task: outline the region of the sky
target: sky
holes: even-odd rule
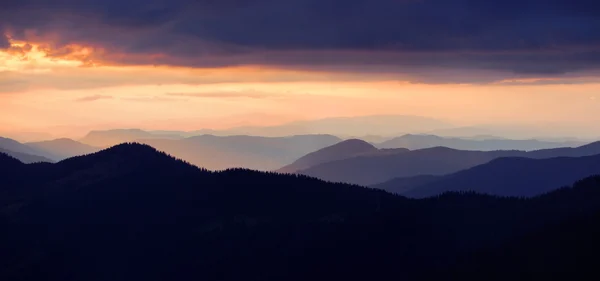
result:
[[[244,125],[269,126],[293,121],[332,117],[388,114],[413,115],[437,118],[461,126],[484,124],[553,124],[577,127],[584,131],[600,130],[600,12],[600,2],[592,0],[285,0],[5,0],[0,3],[0,132],[36,132],[73,135],[92,129],[130,128],[182,130],[219,129]]]

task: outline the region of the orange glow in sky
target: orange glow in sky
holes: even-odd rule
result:
[[[191,68],[160,66],[125,66],[111,65],[95,59],[94,53],[99,50],[76,46],[59,55],[47,56],[52,51],[33,44],[12,41],[13,47],[0,53],[0,131],[42,131],[53,130],[68,134],[82,134],[91,129],[134,127],[149,129],[195,130],[203,128],[223,128],[242,125],[273,125],[301,119],[313,119],[329,117],[386,114],[416,115],[438,118],[460,125],[487,123],[509,124],[516,123],[552,123],[589,125],[596,129],[600,123],[600,83],[593,81],[573,83],[538,83],[561,81],[557,78],[543,78],[499,81],[488,84],[431,84],[413,83],[392,74],[370,74],[300,70],[288,70],[256,66],[217,68]]]

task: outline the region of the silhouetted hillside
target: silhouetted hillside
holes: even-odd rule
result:
[[[459,265],[426,274],[422,280],[438,280],[442,278],[448,280],[524,280],[597,280],[597,255],[600,250],[600,244],[597,238],[600,233],[600,212],[591,212],[591,213],[559,223],[544,227],[521,237],[491,248],[460,258]],[[592,188],[600,186],[600,178],[591,178],[577,184],[579,189]]]
[[[53,162],[53,161],[45,157],[17,152],[15,152],[8,150],[0,148],[0,153],[2,153],[17,159],[22,162],[27,164],[31,163],[42,162]]]
[[[397,178],[410,177],[424,175],[432,175],[439,176],[453,173],[480,165],[501,157],[522,157],[540,159],[559,157],[579,157],[600,154],[600,142],[598,142],[575,148],[562,148],[541,150],[528,152],[515,150],[507,151],[469,151],[438,147],[411,151],[406,153],[393,153],[356,157],[325,163],[301,171],[299,173],[329,181],[350,183],[364,185],[372,185],[382,183]]]
[[[356,139],[350,139],[319,150],[308,154],[300,158],[293,163],[278,170],[278,172],[285,173],[293,173],[297,171],[309,168],[316,165],[333,161],[344,159],[363,154],[366,154],[378,151],[374,146],[364,141]]]
[[[143,145],[123,144],[91,155],[75,157],[55,164],[23,164],[6,156],[0,160],[3,169],[12,169],[14,177],[23,176],[22,180],[4,184],[0,192],[0,271],[0,280],[362,280],[397,280],[400,271],[404,280],[415,280],[427,273],[441,272],[460,257],[492,249],[559,223],[577,220],[600,211],[600,180],[592,177],[573,188],[562,189],[547,195],[527,200],[507,199],[471,194],[450,194],[426,200],[411,200],[372,189],[342,184],[333,184],[302,176],[262,173],[239,169],[216,172],[202,170]]]
[[[97,151],[101,149],[94,147],[69,139],[64,138],[62,139],[58,139],[47,141],[25,143],[29,146],[46,152],[54,155],[56,160],[61,160],[75,156],[89,154]]]
[[[579,179],[590,176],[600,174],[600,155],[575,158],[564,157],[545,159],[511,158],[501,158],[482,165],[446,176],[430,177],[400,178],[382,184],[374,185],[373,187],[410,197],[417,198],[429,197],[452,191],[472,191],[483,194],[502,196],[531,197],[549,192],[559,187],[571,184]]]
[[[416,188],[441,180],[445,178],[445,176],[421,175],[419,176],[408,177],[396,178],[379,184],[371,185],[372,188],[384,190],[391,193],[396,194],[403,194],[408,192]]]
[[[215,170],[240,167],[259,170],[274,170],[291,163],[298,158],[308,153],[339,142],[339,138],[329,135],[312,135],[283,137],[277,138],[245,136],[229,136],[223,137],[208,135],[202,135],[179,140],[151,139],[137,140],[204,168]]]
[[[557,142],[541,141],[533,139],[529,140],[493,139],[474,139],[452,138],[446,138],[433,135],[413,135],[409,134],[386,141],[376,146],[383,148],[405,148],[413,150],[435,147],[445,147],[462,150],[476,150],[483,151],[506,150],[520,150],[527,151],[543,149],[569,147],[580,146],[584,144],[580,142]]]

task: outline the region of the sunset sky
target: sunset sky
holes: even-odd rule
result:
[[[197,0],[3,0],[0,5],[0,132],[20,131],[81,133],[91,129],[126,128],[193,130],[205,128],[224,128],[242,125],[273,125],[301,119],[382,114],[414,115],[438,118],[460,126],[483,124],[556,124],[600,131],[600,2],[592,0],[503,0],[481,1],[459,0]]]

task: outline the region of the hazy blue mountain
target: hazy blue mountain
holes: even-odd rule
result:
[[[550,149],[546,149],[531,151],[526,154],[526,157],[531,158],[548,158],[564,156],[571,157],[576,157],[589,156],[593,155],[600,154],[600,141],[594,142],[574,148],[570,147],[556,148]]]
[[[377,146],[381,148],[405,148],[414,150],[441,146],[455,149],[466,150],[478,150],[482,151],[505,150],[522,150],[527,151],[543,149],[580,146],[586,143],[573,141],[569,142],[559,142],[541,141],[533,139],[529,140],[496,139],[485,139],[477,138],[473,139],[453,138],[448,138],[431,135],[418,135],[408,134],[378,144]]]
[[[302,174],[333,182],[343,182],[364,185],[370,185],[380,183],[398,177],[408,177],[420,175],[443,175],[452,173],[488,162],[496,158],[511,156],[524,153],[519,151],[492,151],[488,152],[478,151],[466,151],[437,147],[426,149],[378,155],[359,156],[341,160],[329,162],[314,166],[298,172]]]
[[[463,138],[484,135],[500,136],[504,138],[515,139],[533,139],[553,141],[573,141],[572,135],[586,140],[591,139],[598,139],[600,136],[593,130],[582,130],[584,128],[573,125],[557,124],[533,124],[529,125],[523,124],[506,124],[504,125],[492,124],[479,125],[463,127],[446,128],[417,132],[420,133],[434,135],[445,137],[454,137]]]
[[[418,198],[429,197],[452,191],[457,192],[471,191],[479,193],[501,196],[530,197],[550,192],[561,186],[567,185],[579,179],[594,175],[600,175],[600,155],[580,157],[563,157],[544,159],[516,158],[499,158],[488,163],[449,175],[436,177],[426,176],[407,178],[398,178],[372,187],[409,197]]]
[[[47,158],[42,156],[32,155],[24,153],[19,152],[15,152],[1,148],[0,149],[0,154],[5,154],[22,162],[27,164],[31,163],[44,162],[53,162],[53,160]]]
[[[477,264],[458,262],[483,251],[495,254],[498,245],[516,245],[510,250],[534,255],[522,238],[541,233],[556,238],[564,230],[552,230],[553,226],[574,223],[578,226],[570,237],[593,237],[585,234],[593,227],[580,227],[579,221],[600,213],[600,178],[590,178],[549,194],[526,200],[456,193],[425,200],[411,200],[378,190],[343,184],[328,183],[303,176],[256,172],[238,169],[219,172],[206,171],[140,144],[123,144],[90,155],[74,157],[54,164],[23,164],[10,157],[0,155],[0,170],[9,172],[0,179],[0,280],[153,280],[278,280],[395,280],[401,271],[403,280],[484,280],[495,271],[476,271],[471,279],[454,279],[455,275]],[[598,249],[570,240],[560,241],[561,249],[571,249],[568,256],[554,256],[553,261],[558,264],[582,253]],[[515,263],[503,270],[510,272],[515,268],[526,268],[524,262],[504,261],[485,256],[475,261]],[[566,267],[571,271],[595,272],[595,264],[591,262],[585,267]],[[553,275],[553,266],[532,269],[537,274]]]
[[[329,134],[347,138],[351,136],[367,136],[364,140],[372,139],[376,139],[380,141],[381,137],[373,138],[368,136],[386,136],[409,132],[414,133],[421,133],[437,129],[448,128],[452,127],[448,123],[432,118],[416,116],[396,115],[375,115],[373,116],[343,117],[329,118],[315,120],[297,121],[275,126],[244,126],[221,130],[204,129],[195,131],[184,132],[176,131],[155,131],[159,133],[175,135],[183,137],[187,137],[207,134],[219,136],[247,135],[254,136],[280,137],[296,135],[325,134]]]
[[[15,153],[20,153],[33,156],[40,156],[49,159],[55,159],[55,156],[43,150],[23,144],[19,142],[12,139],[0,137],[0,148]]]
[[[95,147],[78,142],[71,139],[63,138],[62,139],[58,139],[46,141],[26,143],[29,146],[46,152],[54,155],[56,160],[61,160],[75,156],[88,154],[99,151],[100,148]]]
[[[430,148],[410,151],[405,153],[391,153],[380,155],[361,156],[320,164],[298,172],[299,173],[329,181],[350,183],[364,185],[372,185],[382,183],[395,178],[410,177],[424,175],[432,175],[437,176],[450,174],[486,163],[494,159],[504,157],[523,157],[540,159],[558,157],[579,157],[600,154],[600,141],[575,148],[561,148],[541,150],[528,152],[515,150],[483,151],[475,151],[459,150],[441,147]]]
[[[259,170],[274,170],[291,163],[300,157],[317,150],[337,143],[342,140],[332,135],[305,135],[286,137],[227,136],[203,135],[177,140],[155,139],[140,139],[136,141],[150,145],[160,150],[165,151],[174,156],[178,157],[198,166],[213,170],[220,170],[228,168],[240,167]]]
[[[349,158],[360,155],[372,153],[378,151],[378,149],[372,145],[362,140],[354,139],[349,139],[341,142],[310,153],[300,158],[289,165],[288,165],[276,171],[278,172],[285,173],[292,173],[309,168],[316,165],[333,161]]]
[[[181,139],[184,137],[176,133],[166,133],[162,132],[154,133],[138,129],[114,129],[116,130],[93,131],[89,132],[85,137],[79,140],[81,142],[96,147],[100,147],[102,148],[112,146],[120,143],[133,141],[139,139]]]

